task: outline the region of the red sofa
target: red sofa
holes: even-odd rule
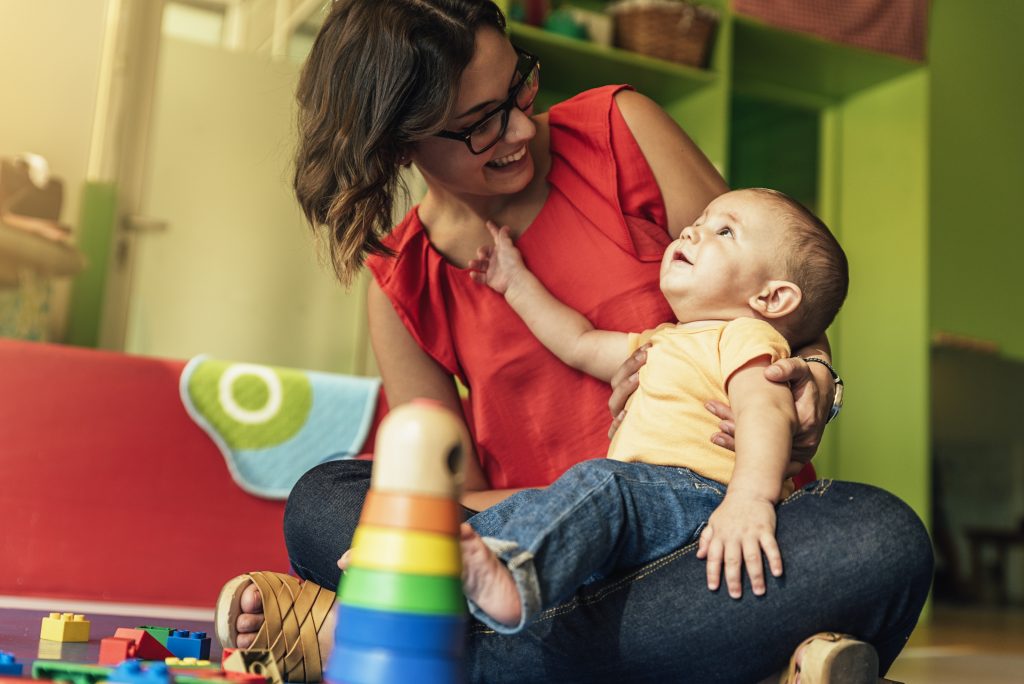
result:
[[[256,498],[235,485],[216,446],[187,415],[178,396],[178,379],[185,363],[63,346],[0,339],[0,595],[30,596],[212,607],[221,584],[232,576],[252,569],[288,571],[281,526],[284,503]],[[364,450],[372,449],[372,433]]]

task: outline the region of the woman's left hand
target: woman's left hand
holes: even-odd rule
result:
[[[786,477],[793,477],[812,459],[819,445],[834,396],[835,386],[830,374],[820,363],[809,364],[800,357],[781,359],[765,369],[765,378],[773,382],[788,383],[792,392],[799,422],[798,431],[793,440],[791,461],[786,470]],[[720,420],[720,431],[711,437],[713,442],[731,450],[735,450],[734,432],[735,425],[730,407],[725,403],[714,401],[706,403],[706,408]],[[821,372],[814,372],[814,367],[821,366]]]

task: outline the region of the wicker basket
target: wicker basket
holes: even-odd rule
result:
[[[706,65],[718,20],[717,13],[710,9],[678,0],[627,0],[609,6],[607,10],[614,18],[616,46],[645,55],[702,68]]]

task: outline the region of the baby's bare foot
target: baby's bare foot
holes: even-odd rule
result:
[[[239,648],[249,648],[255,640],[256,635],[264,621],[262,598],[254,583],[250,583],[243,591],[240,602],[241,613],[236,622],[236,627],[238,634],[236,641]]]
[[[469,524],[463,523],[461,527],[461,547],[463,566],[462,578],[465,595],[497,622],[511,626],[517,625],[521,619],[521,603],[519,594],[512,576],[505,566],[483,542],[481,538]]]

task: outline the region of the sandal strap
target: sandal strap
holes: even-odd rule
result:
[[[263,601],[264,623],[258,632],[251,648],[271,650],[285,681],[306,682],[319,682],[322,678],[322,663],[318,634],[335,602],[335,594],[310,581],[303,582],[291,576],[272,572],[253,572],[248,575],[257,586]]]

